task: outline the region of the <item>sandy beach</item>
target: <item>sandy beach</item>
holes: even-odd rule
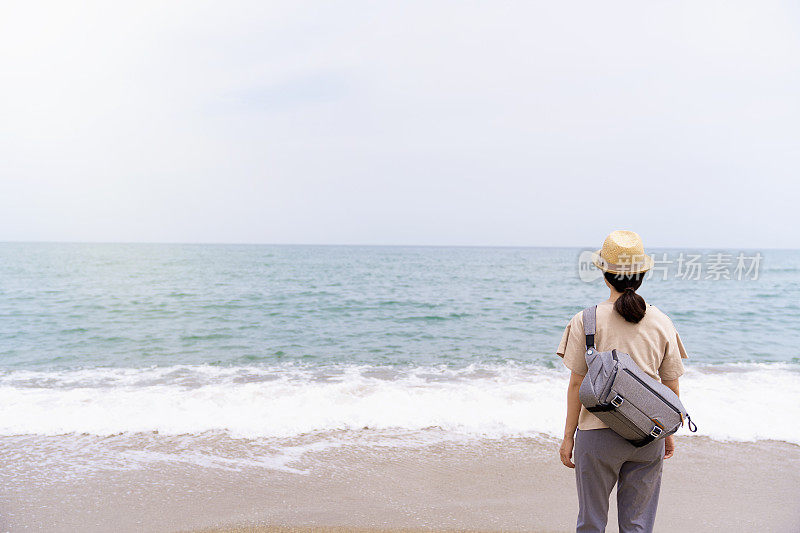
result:
[[[195,464],[155,463],[150,467],[129,471],[107,470],[70,479],[45,479],[17,470],[14,483],[6,484],[2,500],[3,530],[152,532],[317,531],[566,531],[573,530],[577,503],[572,472],[561,465],[556,457],[557,441],[543,436],[539,439],[496,439],[402,447],[352,445],[310,448],[285,469],[200,467]],[[657,524],[657,531],[797,531],[800,526],[800,447],[780,442],[722,443],[702,437],[680,438],[677,455],[666,463]],[[616,531],[613,495],[609,531]],[[22,451],[15,460],[26,462]]]

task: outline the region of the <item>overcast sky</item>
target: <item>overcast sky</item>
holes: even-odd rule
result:
[[[800,247],[800,9],[796,2],[560,2],[426,2],[102,2],[0,2],[0,240],[599,246],[609,230],[621,228],[639,231],[647,246]]]

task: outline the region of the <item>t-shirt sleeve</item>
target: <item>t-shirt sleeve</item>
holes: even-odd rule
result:
[[[685,371],[682,360],[688,356],[678,333],[673,324],[667,340],[664,357],[658,371],[659,377],[663,380],[673,380],[679,378]]]
[[[560,343],[556,352],[558,356],[562,357],[565,366],[575,373],[584,376],[588,371],[585,359],[585,338],[581,311],[570,320],[565,329]]]

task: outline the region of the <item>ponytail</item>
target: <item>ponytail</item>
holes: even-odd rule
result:
[[[640,287],[643,280],[644,273],[634,274],[617,274],[606,272],[604,274],[605,278],[620,295],[614,304],[614,308],[627,322],[636,323],[640,322],[645,315],[646,311],[646,303],[642,296],[638,295],[635,291]]]

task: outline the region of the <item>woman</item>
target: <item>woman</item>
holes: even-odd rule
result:
[[[566,366],[572,371],[568,388],[565,433],[560,449],[561,462],[567,467],[575,468],[579,503],[578,532],[602,532],[606,528],[610,492],[617,483],[618,523],[621,532],[652,531],[658,502],[663,460],[673,456],[675,449],[674,437],[670,436],[638,448],[629,443],[583,407],[579,400],[579,389],[587,370],[582,312],[578,312],[568,323],[557,351]],[[597,305],[595,342],[598,351],[609,351],[613,348],[629,354],[640,368],[679,394],[678,378],[685,372],[681,359],[687,356],[677,331],[667,316],[636,293],[653,262],[652,258],[645,254],[640,235],[631,231],[614,231],[606,239],[601,250],[594,254],[594,264],[604,272],[605,283],[610,289],[609,299]]]

